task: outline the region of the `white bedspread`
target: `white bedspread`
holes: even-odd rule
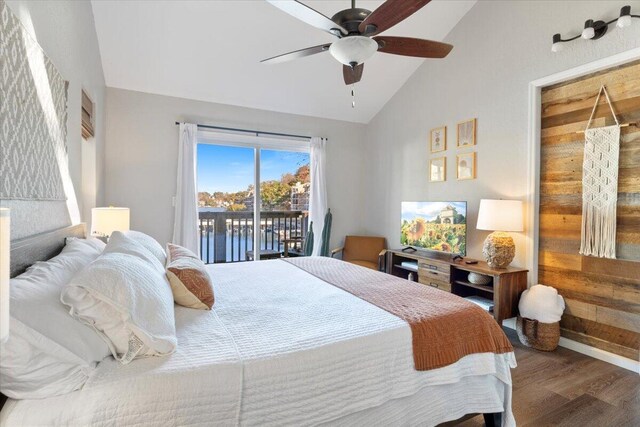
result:
[[[170,356],[136,360],[124,366],[110,358],[102,361],[82,390],[66,395],[42,400],[8,401],[0,416],[1,425],[269,425],[375,424],[433,425],[473,412],[506,412],[505,425],[515,425],[511,412],[511,387],[510,366],[516,366],[513,353],[501,355],[481,354],[469,356],[450,366],[430,371],[414,371],[410,327],[397,317],[328,284],[285,262],[275,260],[254,263],[211,265],[216,300],[213,311],[205,311],[176,307],[177,351]]]

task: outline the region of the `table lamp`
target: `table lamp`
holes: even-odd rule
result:
[[[9,294],[10,278],[10,211],[8,208],[0,208],[0,342],[6,342],[9,336],[9,322],[10,315],[9,310],[10,298]]]
[[[91,235],[93,236],[100,237],[106,240],[115,231],[129,231],[130,221],[130,212],[129,208],[121,207],[114,207],[100,207],[92,209],[92,214]]]
[[[518,232],[523,231],[523,215],[522,202],[517,200],[500,200],[482,199],[480,202],[477,225],[477,229],[494,231],[485,240],[483,246],[483,254],[488,265],[493,268],[503,269],[507,267],[515,257],[515,245],[513,239],[507,232]]]

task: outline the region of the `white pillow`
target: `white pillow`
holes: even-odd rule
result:
[[[2,393],[9,397],[16,399],[39,399],[68,393],[81,388],[95,367],[96,362],[88,363],[58,344],[15,319],[10,318],[11,329],[8,341],[0,345],[0,349],[2,361],[0,365],[0,381]]]
[[[125,236],[130,238],[143,246],[157,258],[164,267],[166,263],[167,256],[164,249],[162,245],[152,237],[142,232],[138,231],[131,230],[124,232]]]
[[[40,397],[65,393],[72,389],[80,388],[86,380],[91,369],[100,361],[111,354],[108,347],[97,333],[91,328],[78,322],[69,315],[67,309],[60,301],[60,294],[63,288],[74,275],[98,257],[104,247],[104,243],[95,239],[76,239],[68,241],[61,254],[45,262],[37,262],[24,273],[10,280],[10,300],[11,325],[9,340],[3,344],[0,356],[0,391],[8,396],[25,398]],[[66,354],[62,366],[58,355]],[[37,366],[46,366],[46,369],[37,370]]]
[[[555,323],[560,321],[565,308],[564,298],[559,294],[556,288],[539,284],[533,286],[522,293],[519,303],[519,312],[522,317],[538,320],[543,323]]]
[[[94,238],[87,238],[89,239],[74,237],[67,237],[65,240],[65,246],[61,253],[70,251],[77,248],[75,245],[76,243],[81,247],[85,246],[86,250],[82,252],[84,252],[101,254],[107,244],[100,239]],[[37,261],[34,265],[38,265]],[[29,267],[32,268],[33,266]]]
[[[123,232],[116,231],[111,234],[108,244],[107,244],[103,252],[104,254],[111,253],[119,253],[128,254],[139,258],[150,264],[154,268],[159,271],[164,273],[165,269],[165,264],[160,262],[160,260],[150,251],[143,245],[138,242],[134,239],[124,234]]]
[[[106,341],[116,359],[125,364],[138,357],[163,355],[172,353],[177,345],[175,330],[174,307],[172,291],[163,270],[158,271],[156,266],[144,259],[146,250],[136,243],[127,242],[127,253],[105,252],[95,261],[72,279],[62,292],[61,301],[70,307],[70,313],[79,320],[93,326]],[[135,255],[135,245],[140,246]],[[155,263],[159,264],[158,260],[154,259]]]
[[[70,317],[64,305],[60,303],[59,297],[63,288],[74,275],[97,258],[104,247],[104,243],[96,239],[75,239],[69,240],[59,255],[45,262],[37,262],[25,272],[10,281],[11,297],[10,309],[12,317],[64,347],[88,362],[99,361],[110,354],[108,349],[93,330],[80,324]]]

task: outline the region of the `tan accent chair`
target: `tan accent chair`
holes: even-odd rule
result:
[[[381,264],[381,260],[386,252],[386,241],[384,237],[364,236],[346,236],[344,246],[331,251],[331,257],[334,257],[337,253],[342,252],[342,260],[358,265],[379,271]]]

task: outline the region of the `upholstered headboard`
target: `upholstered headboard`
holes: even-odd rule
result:
[[[86,232],[84,223],[61,228],[51,231],[31,236],[11,242],[10,265],[10,276],[13,277],[24,272],[26,268],[38,261],[45,261],[59,254],[65,244],[65,238],[72,237],[84,238]]]

